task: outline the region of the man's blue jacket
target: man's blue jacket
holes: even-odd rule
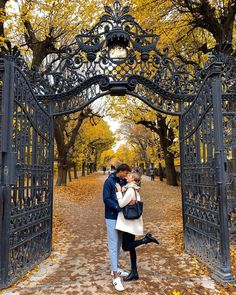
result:
[[[115,184],[118,183],[122,186],[123,185],[126,183],[120,179],[120,178],[116,176],[116,173],[112,173],[106,180],[104,184],[103,191],[103,200],[105,204],[105,218],[107,219],[111,219],[116,220],[119,212],[121,211],[121,207],[120,209],[116,196],[116,191]]]

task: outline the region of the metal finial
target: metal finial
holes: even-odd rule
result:
[[[113,5],[114,9],[117,11],[119,11],[121,7],[121,5],[119,1],[115,1]]]

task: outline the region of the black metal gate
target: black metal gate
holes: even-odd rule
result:
[[[35,265],[47,257],[51,253],[52,225],[52,191],[53,185],[52,181],[53,141],[52,117],[42,108],[36,99],[28,81],[25,76],[15,64],[12,58],[10,57],[0,61],[1,95],[0,100],[1,113],[0,138],[0,165],[1,169],[0,190],[0,287],[6,287],[19,278]]]
[[[202,71],[187,71],[183,65],[177,65],[168,55],[168,50],[161,51],[157,47],[159,37],[143,29],[128,12],[128,7],[123,7],[116,0],[113,7],[105,7],[105,14],[91,30],[85,30],[75,38],[77,42],[53,60],[41,71],[34,66],[31,70],[23,63],[17,68],[17,60],[10,55],[0,61],[0,226],[0,288],[7,286],[50,254],[52,234],[53,142],[53,130],[52,121],[54,115],[63,115],[81,110],[101,96],[108,95],[131,95],[138,98],[155,110],[167,114],[180,116],[181,162],[183,206],[183,218],[185,245],[186,250],[213,270],[214,277],[224,283],[233,281],[230,259],[230,244],[229,231],[235,244],[236,238],[236,72],[236,59],[209,59],[207,67]],[[50,107],[50,114],[46,111]]]
[[[182,185],[183,201],[183,218],[185,245],[186,251],[195,256],[209,267],[213,269],[213,276],[217,279],[223,282],[233,282],[231,270],[228,219],[226,189],[227,167],[226,159],[224,151],[222,100],[222,63],[216,62],[211,64],[207,70],[206,77],[198,94],[188,110],[182,115],[180,129],[182,133],[181,136]]]

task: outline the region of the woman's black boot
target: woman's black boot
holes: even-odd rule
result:
[[[137,269],[132,269],[128,276],[123,278],[123,281],[128,282],[128,281],[137,280],[139,279],[139,275],[138,274]]]
[[[155,238],[151,235],[153,234],[147,233],[143,239],[142,239],[144,244],[147,244],[153,242],[157,244],[159,244],[159,241]]]

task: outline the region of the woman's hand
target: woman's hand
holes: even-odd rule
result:
[[[119,183],[116,183],[115,186],[118,192],[121,192],[122,191],[121,187]]]
[[[132,199],[128,204],[129,205],[134,205],[136,203],[136,199]]]

